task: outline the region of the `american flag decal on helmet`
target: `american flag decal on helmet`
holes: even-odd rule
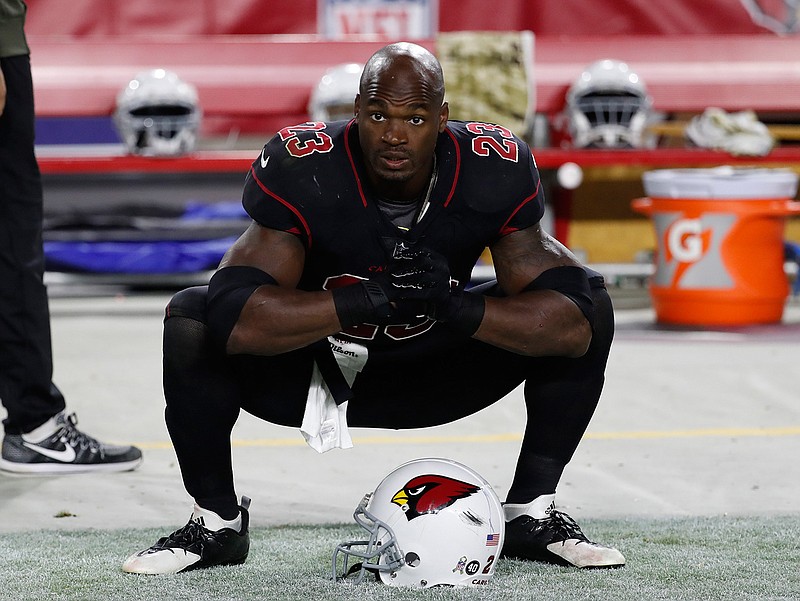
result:
[[[500,537],[499,533],[491,533],[493,534],[488,534],[486,540],[486,546],[498,546],[500,538]]]

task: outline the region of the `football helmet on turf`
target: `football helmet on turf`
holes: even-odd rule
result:
[[[652,117],[652,101],[641,78],[624,62],[612,59],[603,59],[589,65],[567,91],[565,115],[573,146],[579,147],[621,148],[628,147],[653,147],[656,138],[648,134],[646,128]]]
[[[198,103],[198,95],[195,86],[181,80],[174,72],[161,69],[155,69],[137,74],[117,96],[113,121],[123,141],[131,153],[149,156],[175,156],[191,152],[195,146],[202,113]]]
[[[345,63],[329,68],[312,91],[308,107],[310,118],[314,121],[330,121],[350,119],[354,116],[354,100],[359,91],[359,84],[363,65],[355,63]]]
[[[354,513],[355,522],[369,534],[368,540],[350,541],[339,544],[333,554],[333,576],[339,580],[355,573],[357,582],[361,582],[368,571],[374,573],[386,585],[425,588],[442,585],[471,586],[488,584],[494,573],[496,560],[500,555],[505,534],[505,519],[500,501],[489,483],[473,470],[453,460],[437,458],[414,459],[398,467],[385,478],[372,493],[366,494]]]

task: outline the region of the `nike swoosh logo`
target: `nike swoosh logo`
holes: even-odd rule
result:
[[[58,450],[41,447],[27,442],[23,442],[23,445],[47,457],[63,463],[70,463],[74,461],[76,457],[76,453],[73,447],[66,445],[64,450]]]
[[[260,164],[262,169],[266,168],[267,165],[270,159],[269,155],[266,158],[264,154],[265,150],[266,149],[262,149],[262,152],[260,158]]]

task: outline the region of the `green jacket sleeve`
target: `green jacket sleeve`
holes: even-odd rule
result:
[[[24,31],[25,18],[27,7],[23,0],[0,0],[0,57],[6,57],[29,54],[29,50]]]

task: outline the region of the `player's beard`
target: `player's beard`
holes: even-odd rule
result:
[[[412,154],[406,152],[398,153],[382,151],[374,153],[371,162],[373,170],[379,179],[398,183],[412,180],[416,174],[418,169],[416,162]],[[392,165],[401,161],[402,164]]]

